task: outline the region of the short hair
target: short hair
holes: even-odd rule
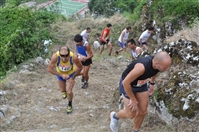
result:
[[[153,29],[154,31],[154,27],[150,26],[149,25],[148,30],[152,31]]]
[[[107,27],[112,27],[112,24],[108,23],[110,24],[107,24]]]
[[[91,30],[91,28],[89,27],[87,27],[86,30]]]
[[[127,42],[127,43],[131,42],[129,43],[136,45],[136,43],[133,38],[129,39]]]
[[[131,29],[131,26],[129,26],[125,28],[128,30]]]
[[[74,41],[77,42],[82,42],[83,41],[83,37],[79,34],[78,34],[74,36]]]

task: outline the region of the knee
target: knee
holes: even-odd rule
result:
[[[136,116],[136,112],[132,112],[130,113],[126,113],[126,116],[131,119],[132,119]]]
[[[68,91],[67,89],[67,94],[70,95],[73,93],[72,90],[73,89],[69,89]]]
[[[138,111],[138,115],[146,116],[145,115],[147,114],[147,110],[143,111]]]

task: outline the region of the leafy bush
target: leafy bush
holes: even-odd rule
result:
[[[90,13],[92,13],[98,16],[101,15],[106,16],[104,17],[108,17],[114,15],[115,11],[117,10],[115,5],[115,1],[113,0],[107,0],[109,1],[105,0],[99,0],[101,1],[97,0],[90,0],[88,4],[88,7],[90,11]]]
[[[51,38],[50,28],[50,24],[54,22],[59,15],[54,14],[47,11],[41,10],[33,12],[28,8],[13,6],[15,5],[7,5],[4,7],[0,8],[0,18],[1,16],[0,23],[0,30],[1,28],[0,37],[1,35],[0,44],[0,69],[3,71],[0,71],[0,76],[10,69],[15,65],[19,64],[26,60],[37,56],[43,54],[44,50],[44,47],[42,41]]]
[[[158,0],[154,0],[151,7],[150,11],[153,15],[155,13],[156,15],[159,14],[159,16],[164,17],[170,16],[174,16],[174,19],[177,19],[181,17],[185,17],[188,20],[192,19],[198,16],[199,12],[199,7],[198,0],[174,0],[176,1],[166,0],[162,1]]]

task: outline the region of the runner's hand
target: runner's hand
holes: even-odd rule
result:
[[[130,110],[133,111],[137,110],[137,103],[138,103],[136,99],[132,100],[131,98],[128,105]]]
[[[64,79],[67,79],[69,76],[67,74],[63,74],[60,76]]]
[[[150,85],[149,92],[150,97],[152,94],[153,96],[154,90],[154,85]]]

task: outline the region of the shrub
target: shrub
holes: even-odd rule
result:
[[[19,7],[11,5],[7,5],[4,7],[0,8],[0,18],[1,16],[0,23],[0,30],[1,28],[0,37],[1,35],[0,44],[0,68],[2,71],[0,72],[0,76],[10,69],[15,65],[17,65],[28,59],[35,57],[44,53],[44,47],[42,41],[51,38],[50,28],[50,24],[54,22],[59,15],[51,13],[47,11],[43,10],[32,12],[29,8]]]

